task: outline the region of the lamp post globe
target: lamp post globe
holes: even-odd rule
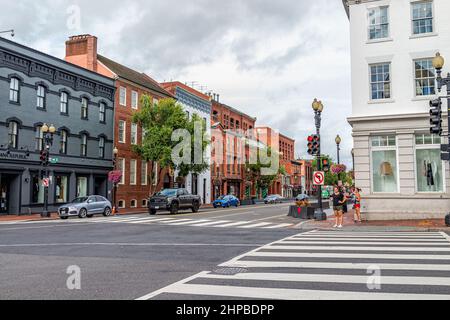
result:
[[[336,144],[339,145],[341,144],[342,140],[340,136],[338,134],[335,140]]]
[[[43,133],[45,133],[49,132],[49,128],[47,124],[44,124],[41,129]]]
[[[439,52],[438,52],[434,58],[433,57],[432,63],[434,68],[438,70],[441,70],[443,67],[445,63],[445,59],[443,58]]]

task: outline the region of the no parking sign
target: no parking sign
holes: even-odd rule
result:
[[[323,172],[317,171],[319,172],[314,172],[313,179],[313,184],[317,186],[324,186],[325,180],[325,173]]]

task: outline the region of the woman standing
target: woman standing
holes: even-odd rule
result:
[[[339,187],[335,187],[333,195],[331,197],[333,200],[333,207],[336,219],[336,223],[334,227],[335,228],[343,228],[343,206],[346,201],[346,199],[345,195],[341,192]]]
[[[355,211],[355,223],[362,223],[361,216],[361,196],[360,194],[361,190],[362,189],[356,188],[354,193],[355,197],[355,203],[354,207]]]

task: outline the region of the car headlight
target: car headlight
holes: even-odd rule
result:
[[[77,208],[75,207],[69,207],[69,211],[77,211]]]

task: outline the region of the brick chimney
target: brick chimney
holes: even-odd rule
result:
[[[84,35],[71,36],[67,42],[66,40],[66,55],[65,59],[69,62],[83,67],[92,71],[97,72],[98,63],[97,60],[97,37],[88,34]]]

